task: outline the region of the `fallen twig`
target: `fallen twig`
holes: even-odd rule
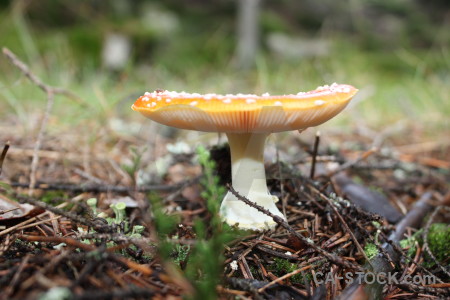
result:
[[[312,268],[312,265],[308,265],[308,266],[303,267],[295,270],[280,277],[272,281],[266,285],[258,289],[259,294],[260,293],[271,286],[278,283],[283,280],[291,277],[295,275],[311,268]]]
[[[415,203],[413,207],[403,218],[396,226],[396,230],[389,237],[389,239],[397,243],[404,238],[404,234],[409,226],[414,228],[418,227],[425,217],[431,210],[433,207],[429,202],[432,196],[432,192],[425,192],[416,203]]]
[[[4,146],[2,152],[0,156],[0,176],[2,172],[2,169],[3,163],[7,153],[10,146],[10,143],[11,142],[7,141]]]
[[[332,176],[349,168],[357,164],[373,154],[378,151],[378,148],[374,147],[372,147],[372,148],[367,151],[366,151],[359,156],[359,157],[354,160],[348,161],[337,168],[331,171],[327,174],[328,177],[332,177]]]
[[[320,131],[317,131],[315,138],[315,140],[313,150],[312,160],[310,174],[310,178],[313,179],[315,174],[316,161],[318,153],[318,149],[320,141]]]
[[[30,254],[27,254],[21,262],[18,269],[15,273],[14,276],[6,289],[3,295],[7,297],[4,299],[7,299],[14,291],[15,290],[23,271],[27,265],[30,258]]]
[[[85,251],[92,251],[96,249],[97,248],[93,245],[83,243],[75,239],[70,237],[52,236],[44,236],[24,235],[20,235],[16,238],[23,240],[31,242],[36,242],[55,243],[59,244],[61,243],[65,243],[66,245],[81,249]]]
[[[14,208],[13,208],[5,210],[0,211],[0,215],[13,211],[22,209],[20,208],[22,207],[16,207]]]
[[[125,193],[128,192],[142,192],[144,193],[154,191],[169,192],[178,190],[183,189],[188,186],[196,183],[200,178],[200,176],[187,180],[178,184],[170,185],[148,185],[135,187],[131,186],[103,185],[92,184],[86,185],[81,184],[53,183],[36,183],[35,189],[48,190],[61,190],[73,192],[75,193],[92,192],[96,193],[109,192]],[[9,184],[13,187],[28,187],[29,183],[13,182]]]
[[[110,226],[100,221],[94,221],[83,217],[77,214],[70,212],[65,211],[38,200],[26,196],[16,195],[16,198],[22,203],[28,203],[52,212],[84,225],[91,227],[98,232],[112,232],[114,229]]]

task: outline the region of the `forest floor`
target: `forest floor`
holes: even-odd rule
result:
[[[323,132],[319,140],[312,128],[303,133],[278,134],[269,139],[265,155],[269,191],[280,198],[278,205],[287,218],[287,222],[277,219],[278,225],[275,230],[263,232],[244,232],[223,224],[217,214],[218,206],[230,180],[229,151],[222,137],[214,135],[198,135],[194,138],[214,147],[196,149],[178,138],[159,136],[151,141],[138,135],[118,133],[107,126],[94,130],[87,125],[79,130],[50,130],[52,121],[48,107],[37,130],[19,130],[14,120],[2,120],[0,133],[1,149],[0,168],[0,299],[178,299],[185,296],[194,299],[234,298],[243,299],[408,299],[416,298],[435,299],[450,297],[449,269],[450,247],[450,142],[435,136],[449,136],[449,132],[442,132],[432,137],[417,124],[400,122],[377,132],[359,123],[344,133],[342,129]],[[49,103],[56,93],[66,93],[32,79],[46,94]],[[88,131],[95,131],[95,139],[85,138]],[[184,136],[187,142],[193,136]]]
[[[297,133],[284,138],[284,143],[266,165],[271,193],[281,197],[280,209],[285,212],[288,222],[269,232],[234,232],[215,223],[208,201],[202,192],[212,188],[202,183],[203,172],[194,152],[166,153],[167,167],[158,183],[137,185],[135,177],[139,165],[129,169],[122,167],[123,155],[131,161],[140,159],[128,151],[129,147],[145,148],[145,142],[132,139],[117,141],[114,152],[105,150],[111,140],[97,141],[94,151],[86,151],[76,136],[65,137],[71,144],[66,148],[59,137],[46,136],[38,155],[35,189],[29,189],[33,149],[31,140],[2,133],[1,140],[10,139],[10,148],[6,155],[2,170],[0,250],[0,266],[2,299],[50,299],[54,292],[62,299],[176,298],[186,295],[212,295],[216,292],[223,298],[290,299],[331,299],[346,292],[342,299],[365,299],[369,292],[359,287],[377,288],[368,276],[359,284],[357,275],[397,272],[395,280],[379,288],[383,297],[391,299],[410,299],[414,297],[437,299],[449,294],[449,230],[450,200],[449,143],[415,141],[411,144],[377,134],[371,138],[357,133],[334,135],[333,140],[345,146],[334,149],[322,146],[315,154],[313,150],[314,139],[305,143]],[[214,171],[220,177],[219,188],[229,181],[230,165],[227,146],[211,149],[211,157],[216,161]],[[219,258],[209,260],[194,250],[200,243],[224,253],[211,253]],[[197,283],[209,275],[220,277],[215,291],[207,290]],[[157,214],[177,216],[174,223],[154,219]],[[227,233],[234,234],[232,240],[218,246],[213,244]],[[220,276],[208,270],[207,264],[219,264]],[[125,202],[124,215],[110,205]],[[159,198],[160,202],[149,209],[149,198]],[[311,162],[315,156],[314,177],[310,178]],[[204,232],[199,233],[197,219],[204,224]],[[197,266],[196,274],[191,274],[190,264]],[[426,283],[418,280],[426,280],[432,274],[436,278]],[[407,274],[416,281],[405,281]],[[409,242],[399,242],[409,237]]]

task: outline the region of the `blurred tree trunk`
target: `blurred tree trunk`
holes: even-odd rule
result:
[[[237,67],[244,69],[248,69],[254,66],[257,52],[259,47],[259,13],[261,4],[261,0],[237,0],[238,9],[237,14],[237,54]]]

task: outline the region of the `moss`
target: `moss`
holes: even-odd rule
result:
[[[251,273],[254,278],[258,278],[258,274],[259,274],[258,270],[255,266],[251,265],[249,267]]]
[[[41,197],[41,201],[46,203],[48,204],[57,205],[63,202],[68,198],[67,194],[63,191],[46,191]]]
[[[428,242],[429,248],[438,261],[442,263],[450,257],[450,226],[447,224],[440,223],[436,223],[431,226],[430,227],[428,235]],[[430,267],[435,264],[427,252],[425,255],[425,262],[429,264]]]
[[[404,249],[407,249],[407,251],[406,255],[411,258],[412,258],[416,251],[416,245],[417,239],[415,235],[414,236],[404,239],[399,242],[400,246]]]
[[[379,252],[378,249],[375,244],[369,243],[365,245],[364,250],[365,253],[369,260],[373,259],[376,255],[377,256]]]
[[[275,258],[274,260],[273,269],[274,273],[278,276],[282,276],[286,274],[294,271],[298,269],[298,268],[297,264],[293,263],[292,263],[286,259],[279,258]],[[303,283],[304,279],[303,275],[300,273],[294,275],[290,277],[291,282],[294,283]],[[309,278],[311,274],[307,273],[304,277],[308,280],[312,279],[310,278]]]
[[[434,255],[438,262],[443,263],[450,255],[450,227],[448,224],[440,223],[435,223],[430,226],[427,239],[429,248],[433,255]],[[409,238],[400,241],[400,246],[403,248],[409,248],[406,255],[412,258],[416,252],[416,248],[415,246],[417,242],[421,246],[423,246],[423,228]],[[429,254],[425,251],[424,258],[424,267],[432,267],[436,264]]]

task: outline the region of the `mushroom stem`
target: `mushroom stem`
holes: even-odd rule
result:
[[[232,184],[235,190],[257,204],[267,209],[275,215],[285,218],[275,205],[278,199],[277,197],[270,195],[267,187],[264,163],[264,146],[268,133],[227,133],[231,153],[232,171]],[[254,230],[262,230],[274,228],[276,224],[272,218],[247,205],[235,197],[232,193],[228,192],[225,197],[221,205],[220,212],[224,221],[231,225],[238,224],[238,228]]]

